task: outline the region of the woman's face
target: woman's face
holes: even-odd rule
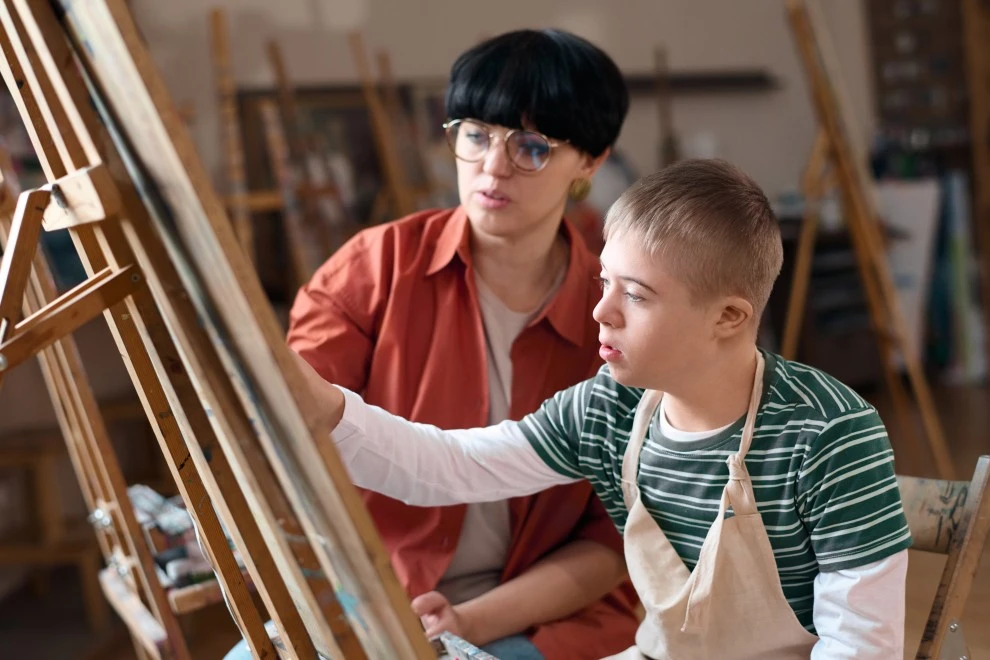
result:
[[[570,145],[551,139],[548,153],[546,143],[515,134],[506,150],[506,138],[510,128],[473,121],[463,121],[458,128],[456,139],[458,154],[475,150],[474,163],[460,158],[456,159],[459,195],[474,230],[489,236],[508,239],[520,239],[550,225],[556,226],[561,220],[572,181],[581,178],[590,179],[607,156],[607,152],[595,159]],[[513,159],[529,169],[549,154],[549,159],[539,171],[526,171],[513,163]]]

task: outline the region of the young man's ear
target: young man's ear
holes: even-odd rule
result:
[[[728,338],[746,330],[749,325],[749,321],[754,317],[754,309],[752,303],[745,299],[737,296],[730,296],[723,300],[714,331],[717,338]]]

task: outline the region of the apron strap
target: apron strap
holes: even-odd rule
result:
[[[637,482],[641,449],[646,436],[647,429],[659,405],[663,393],[655,390],[646,390],[637,407],[635,413],[633,427],[629,437],[629,442],[623,456],[621,484],[625,503],[627,511],[632,509],[633,504],[640,497]]]
[[[748,410],[738,452],[729,456],[726,461],[729,468],[729,479],[721,497],[719,517],[724,518],[727,509],[731,504],[734,515],[744,515],[758,513],[750,475],[745,464],[745,458],[752,444],[762,391],[762,383],[765,366],[765,361],[761,353],[757,352],[757,362]]]
[[[739,449],[736,455],[738,456],[740,461],[744,459],[751,446],[755,429],[756,418],[758,417],[759,406],[763,393],[762,383],[765,366],[765,361],[761,353],[757,352],[757,361],[748,409]]]

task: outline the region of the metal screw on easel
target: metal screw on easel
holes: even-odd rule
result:
[[[107,528],[112,524],[112,520],[107,512],[99,508],[95,508],[89,516],[89,522],[97,528]]]
[[[949,629],[952,633],[957,631],[959,627],[957,623],[954,623],[950,624]]]

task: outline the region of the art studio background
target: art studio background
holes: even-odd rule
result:
[[[363,228],[400,215],[400,209],[455,205],[454,161],[443,140],[443,86],[451,61],[480,38],[514,28],[550,26],[571,30],[603,47],[626,74],[632,96],[629,116],[612,156],[593,181],[591,196],[567,212],[593,250],[600,248],[602,214],[629,184],[675,157],[725,157],[755,177],[775,203],[785,240],[785,266],[764,320],[760,344],[781,351],[801,230],[807,208],[801,182],[819,125],[784,9],[778,0],[626,0],[619,7],[589,0],[507,0],[494,7],[447,0],[302,0],[213,2],[132,0],[129,6],[229,213],[247,209],[252,229],[247,245],[272,303],[284,316],[298,282],[285,195],[291,196],[301,213],[323,215],[334,229],[328,250]],[[974,168],[973,102],[988,89],[973,89],[967,66],[960,3],[934,0],[836,0],[820,3],[833,41],[857,137],[868,145],[888,258],[909,342],[932,385],[953,454],[964,474],[978,454],[987,452],[987,317],[980,280],[979,224],[990,231],[990,218],[979,216],[973,188],[990,185],[990,173]],[[31,649],[18,657],[128,657],[126,647],[107,646],[117,624],[86,576],[99,559],[84,539],[61,561],[30,561],[2,546],[47,548],[35,532],[45,515],[86,538],[85,512],[37,366],[30,365],[6,378],[0,401],[0,649]],[[844,380],[881,408],[888,404],[878,346],[838,190],[814,202],[819,224],[796,357]],[[76,333],[87,368],[109,420],[136,506],[144,508],[150,526],[157,516],[178,515],[170,506],[175,491],[106,326],[100,319]],[[41,185],[44,179],[15,107],[5,95],[0,100],[0,142],[11,153],[22,189]],[[43,241],[62,289],[85,276],[65,232],[52,232]],[[208,649],[225,649],[235,633],[220,602],[209,617],[185,623]],[[265,111],[288,90],[299,113],[297,126],[272,126]],[[205,578],[186,564],[161,573],[183,585]],[[972,595],[990,604],[990,586],[984,576]],[[918,576],[921,592],[938,581]],[[238,178],[243,177],[245,199],[237,200]],[[53,626],[65,632],[59,642],[47,631]],[[86,655],[111,647],[108,656]]]

